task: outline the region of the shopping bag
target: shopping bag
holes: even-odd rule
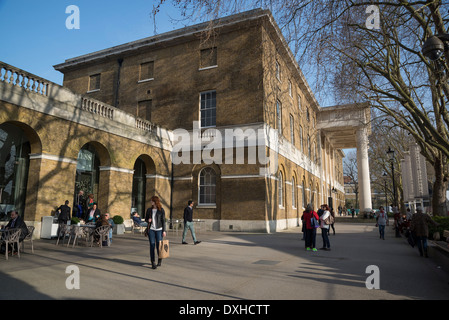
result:
[[[159,246],[159,254],[158,258],[163,259],[168,258],[169,256],[169,240],[161,240]]]

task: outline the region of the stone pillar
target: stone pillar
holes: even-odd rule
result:
[[[124,168],[110,167],[99,167],[100,173],[98,199],[98,207],[102,213],[110,212],[112,218],[114,215],[121,215],[125,220],[130,218],[131,203],[132,192],[133,170]]]
[[[360,212],[368,212],[372,210],[371,192],[370,181],[369,167],[368,150],[368,139],[367,132],[365,127],[358,128],[356,133],[357,153],[358,180],[359,190],[359,204]]]

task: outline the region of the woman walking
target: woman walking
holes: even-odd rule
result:
[[[162,240],[162,238],[166,236],[165,227],[165,212],[161,205],[159,198],[156,196],[151,197],[151,207],[146,210],[145,220],[148,224],[148,236],[150,244],[150,257],[152,265],[152,269],[156,269],[158,265],[161,266],[162,259],[160,257],[159,249],[159,245]],[[155,248],[157,249],[158,256],[158,262],[156,266],[155,259]]]
[[[327,224],[326,225],[325,220],[331,215],[329,207],[326,203],[322,207],[324,208],[324,212],[320,217],[320,225],[322,233],[323,244],[322,248],[319,249],[323,250],[330,250],[329,231],[329,227],[331,226]]]
[[[318,223],[319,219],[318,215],[314,210],[313,212],[313,208],[312,204],[308,204],[306,208],[306,211],[303,212],[303,216],[305,224],[305,246],[307,251],[317,251],[316,246],[316,226],[312,225],[311,221],[313,217]]]
[[[386,240],[385,239],[385,228],[387,224],[388,226],[388,216],[385,212],[383,207],[381,206],[379,209],[379,213],[377,214],[376,221],[376,226],[378,226],[379,230],[380,239]]]

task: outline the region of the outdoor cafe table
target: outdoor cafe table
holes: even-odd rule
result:
[[[69,246],[72,235],[74,235],[74,239],[72,245],[73,248],[75,244],[77,237],[81,236],[85,236],[86,238],[86,244],[92,235],[93,236],[96,226],[95,224],[85,224],[83,225],[71,225],[70,235],[69,240],[67,246]]]

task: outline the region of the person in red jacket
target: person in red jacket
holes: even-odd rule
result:
[[[313,208],[312,204],[308,204],[305,211],[303,213],[303,223],[305,223],[305,246],[307,251],[311,250],[315,252],[317,251],[316,246],[316,228],[319,227],[319,217],[317,213],[313,210]],[[318,225],[316,226],[312,225],[312,217],[314,217],[318,223]]]

